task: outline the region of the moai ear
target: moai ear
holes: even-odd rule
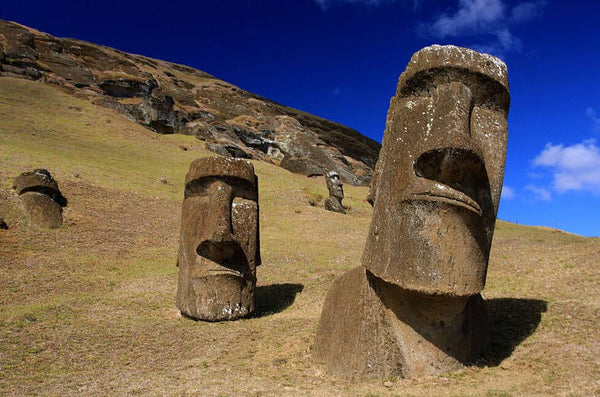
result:
[[[374,206],[375,201],[378,187],[379,183],[379,179],[381,175],[381,170],[380,161],[377,161],[375,169],[372,175],[372,178],[367,197],[367,202],[373,206]]]

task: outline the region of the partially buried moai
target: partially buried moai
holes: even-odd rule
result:
[[[341,181],[337,172],[333,171],[326,174],[326,181],[327,187],[329,191],[329,196],[326,200],[324,204],[325,209],[330,211],[342,213],[346,213],[345,209],[342,204],[342,199],[344,198],[343,185]]]
[[[484,288],[491,243],[502,185],[507,138],[507,116],[509,105],[509,94],[506,65],[497,58],[454,46],[430,46],[414,54],[399,80],[396,94],[390,104],[382,148],[371,188],[370,199],[374,201],[374,211],[361,265],[336,279],[326,298],[314,349],[315,361],[325,363],[331,373],[348,378],[366,378],[409,377],[447,372],[478,360],[489,341],[487,317],[480,291]]]
[[[250,315],[255,309],[256,268],[260,263],[258,187],[257,178],[252,164],[245,160],[217,157],[211,157],[193,160],[185,179],[185,188],[181,222],[180,245],[178,257],[179,274],[177,290],[177,306],[183,315],[194,319],[211,321],[232,320]]]
[[[33,223],[39,226],[52,229],[59,228],[63,223],[62,210],[67,204],[67,200],[61,193],[57,183],[48,170],[44,169],[35,169],[34,171],[24,172],[15,179],[12,187],[20,197],[27,212]]]

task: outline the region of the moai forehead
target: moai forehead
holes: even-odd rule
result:
[[[339,179],[339,174],[335,171],[331,171],[327,173],[327,178],[330,179],[336,178]]]
[[[329,189],[330,189],[335,185],[340,185],[342,184],[338,173],[334,171],[331,171],[327,173],[326,178],[326,182]]]
[[[434,294],[473,295],[483,288],[495,220],[502,185],[507,137],[507,118],[509,97],[506,67],[502,61],[489,55],[453,46],[430,46],[414,54],[405,71],[399,78],[396,96],[392,99],[388,113],[382,148],[371,188],[370,197],[375,199],[373,219],[363,258],[363,265],[378,277],[407,289]]]
[[[258,183],[252,163],[245,160],[217,157],[195,159],[191,164],[185,180],[185,188],[184,197],[186,198],[205,194],[207,186],[217,180],[222,181],[233,188],[233,192],[234,196],[256,201],[258,200]]]
[[[256,185],[257,180],[252,163],[244,160],[216,157],[208,157],[194,160],[191,164],[185,180],[186,184],[192,181],[208,177],[231,177],[241,179]]]
[[[404,90],[408,82],[415,79],[420,79],[427,76],[433,78],[432,84],[438,83],[447,82],[461,74],[466,74],[476,78],[487,78],[501,85],[508,94],[509,87],[507,69],[504,62],[497,58],[488,54],[481,53],[465,48],[450,45],[446,46],[433,45],[424,48],[413,55],[409,63],[399,79],[398,88]],[[427,72],[420,76],[417,74]],[[450,71],[454,71],[454,74],[450,73]]]

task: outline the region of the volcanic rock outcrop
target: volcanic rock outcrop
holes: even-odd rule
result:
[[[62,210],[67,204],[67,200],[61,193],[57,183],[47,169],[37,169],[36,170],[23,173],[14,179],[13,188],[22,201],[26,211],[34,224],[43,227],[52,229],[59,228],[63,223]]]
[[[314,359],[325,364],[331,373],[348,378],[369,378],[408,377],[449,372],[480,358],[490,338],[484,302],[480,294],[485,284],[489,255],[502,184],[507,140],[507,121],[509,94],[506,65],[496,58],[467,49],[451,46],[430,46],[414,54],[399,80],[397,90],[389,108],[381,155],[376,168],[370,196],[374,204],[374,212],[362,260],[362,265],[336,279],[327,296],[321,317],[314,350]]]
[[[250,315],[255,309],[256,268],[260,263],[258,183],[252,164],[246,160],[218,157],[211,157],[194,160],[186,176],[180,235],[180,247],[177,262],[179,269],[177,292],[177,306],[183,314],[194,319],[211,321],[232,320]]]
[[[324,175],[329,170],[335,170],[346,182],[357,185],[368,185],[378,156],[380,144],[347,127],[279,104],[241,89],[201,71],[185,66],[122,52],[111,48],[71,39],[61,39],[12,22],[0,21],[0,76],[33,79],[59,86],[76,95],[86,97],[103,106],[111,108],[159,133],[173,133],[192,134],[205,141],[208,149],[225,156],[256,159],[272,162],[294,172],[306,175]]]

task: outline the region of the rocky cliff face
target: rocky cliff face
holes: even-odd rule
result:
[[[279,104],[241,89],[201,71],[186,66],[126,53],[106,47],[72,39],[61,39],[15,23],[0,20],[0,77],[5,76],[33,79],[60,86],[75,95],[84,96],[103,106],[111,108],[159,133],[173,133],[192,134],[205,141],[208,149],[226,156],[249,158],[272,162],[293,172],[309,175],[322,175],[335,170],[346,182],[357,185],[368,185],[380,150],[380,144],[345,126]]]

